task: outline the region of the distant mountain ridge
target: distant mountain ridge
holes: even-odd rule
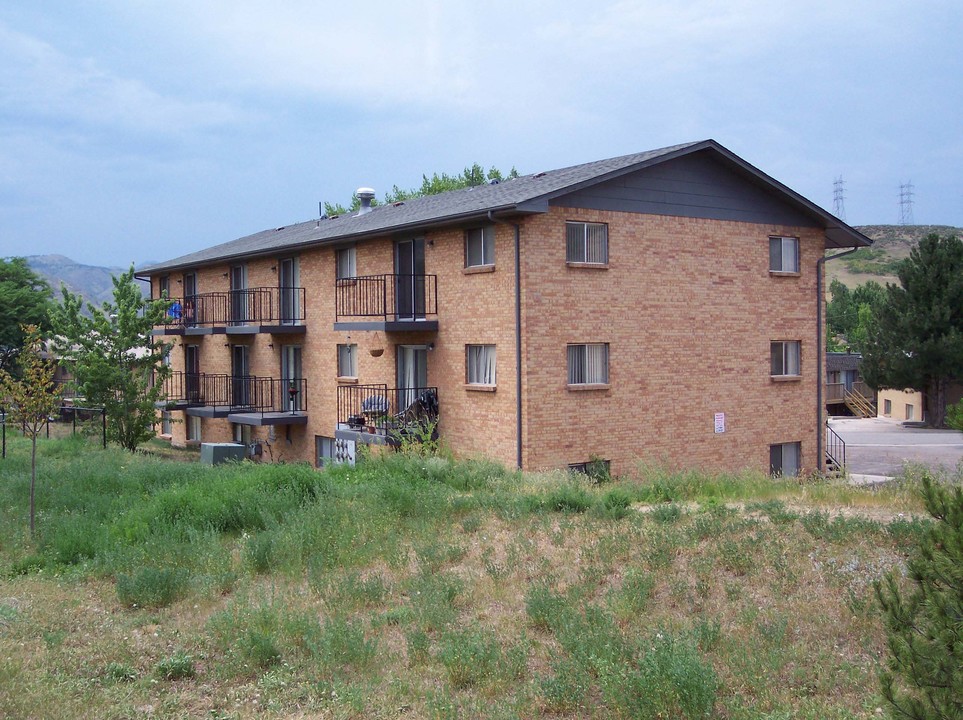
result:
[[[911,226],[891,225],[867,225],[854,227],[875,242],[871,248],[863,248],[848,256],[826,264],[827,272],[827,288],[831,279],[837,279],[852,288],[872,280],[882,284],[897,282],[896,269],[899,262],[909,256],[912,249],[925,237],[931,234],[942,236],[956,235],[963,238],[963,228],[943,225],[915,225]]]
[[[70,293],[80,295],[87,301],[99,307],[104,301],[113,301],[113,288],[112,277],[121,275],[129,268],[83,265],[63,255],[33,255],[25,258],[30,268],[47,280],[54,292],[54,301],[59,302],[61,295],[61,285],[65,286]]]

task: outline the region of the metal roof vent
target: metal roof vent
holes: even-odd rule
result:
[[[356,194],[360,201],[359,216],[367,213],[372,210],[372,201],[375,197],[375,193],[374,189],[367,187],[362,187],[357,189]]]

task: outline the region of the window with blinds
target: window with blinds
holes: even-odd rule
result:
[[[800,363],[801,345],[800,341],[772,341],[771,346],[771,367],[770,372],[771,376],[800,376]]]
[[[769,237],[770,272],[785,272],[798,273],[800,268],[799,257],[799,239],[794,237]]]
[[[798,475],[801,469],[801,443],[797,442],[775,444],[770,446],[770,474],[774,476],[780,476],[789,477]]]
[[[465,268],[494,265],[495,230],[493,226],[469,229],[465,233]]]
[[[608,224],[600,223],[566,222],[566,261],[573,263],[583,263],[608,264]]]
[[[357,360],[357,344],[340,344],[337,346],[338,354],[338,377],[358,377]]]

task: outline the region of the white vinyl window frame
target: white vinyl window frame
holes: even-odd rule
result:
[[[337,371],[338,377],[345,378],[358,378],[358,348],[357,344],[338,344],[337,349]]]
[[[779,273],[798,274],[800,270],[799,249],[799,237],[769,236],[769,269],[771,273]]]
[[[770,445],[770,475],[774,476],[791,477],[797,476],[801,470],[801,442],[790,442]]]
[[[494,387],[497,383],[496,352],[496,345],[466,345],[466,384],[471,385]]]
[[[490,225],[482,227],[465,230],[465,268],[495,266],[495,227]]]
[[[578,222],[569,221],[566,224],[566,262],[582,265],[607,265],[609,261],[608,236],[608,225],[604,223]]]
[[[609,343],[588,343],[586,344],[567,344],[567,385],[572,386],[607,386],[609,382]]]
[[[797,378],[801,376],[801,342],[797,340],[781,340],[770,342],[770,376],[776,378]]]
[[[356,248],[352,246],[336,250],[336,279],[341,280],[357,278],[356,257]]]

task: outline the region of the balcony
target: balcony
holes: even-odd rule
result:
[[[338,386],[337,391],[337,437],[375,444],[384,444],[396,446],[407,440],[414,441],[437,438],[437,422],[439,415],[437,387],[390,388],[385,384],[369,384],[364,385]]]
[[[184,410],[187,415],[206,417],[226,418],[231,422],[249,425],[303,425],[307,423],[307,388],[305,379],[290,380],[252,376],[235,376],[223,374],[191,373],[176,371],[163,381],[166,399],[162,406],[169,409]]]
[[[165,324],[155,328],[154,335],[191,335],[220,334],[237,335],[262,333],[283,334],[304,334],[305,289],[296,287],[284,288],[269,287],[199,294],[173,299]]]
[[[334,327],[335,331],[370,330],[379,330],[387,332],[434,332],[438,331],[437,310],[437,275],[418,275],[384,274],[341,279],[336,281],[335,290],[336,317]]]

